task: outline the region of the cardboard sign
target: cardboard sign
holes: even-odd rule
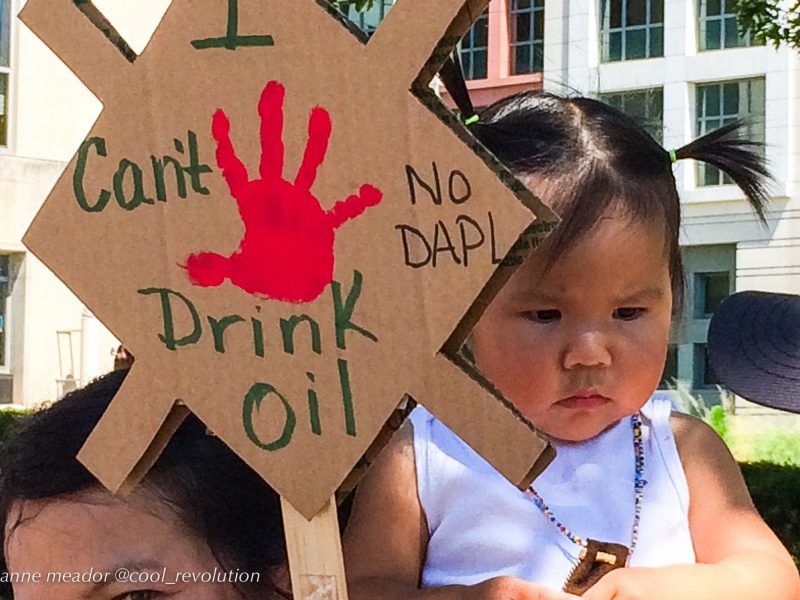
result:
[[[21,17],[102,101],[104,110],[24,237],[25,245],[50,267],[138,358],[126,382],[82,450],[79,458],[108,489],[125,492],[144,476],[188,410],[194,413],[308,519],[324,506],[406,393],[429,408],[515,483],[527,482],[546,445],[525,421],[452,357],[485,304],[537,240],[553,227],[554,217],[450,116],[426,84],[489,0],[400,0],[367,45],[314,0],[174,0],[143,54],[136,56],[89,1],[29,0]]]

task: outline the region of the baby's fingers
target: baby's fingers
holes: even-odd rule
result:
[[[561,591],[552,589],[511,577],[500,577],[485,582],[473,588],[478,594],[473,596],[477,600],[575,600],[579,597]]]

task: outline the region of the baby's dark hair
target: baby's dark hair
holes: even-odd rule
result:
[[[528,91],[505,98],[479,112],[479,121],[470,124],[470,130],[483,145],[520,177],[533,177],[548,190],[542,198],[563,220],[547,242],[551,261],[590,230],[599,219],[614,209],[641,223],[663,226],[675,304],[680,305],[683,288],[683,271],[679,244],[680,222],[680,203],[672,168],[673,156],[652,138],[639,122],[622,112],[599,101],[583,97],[563,97],[546,92]],[[770,178],[760,144],[739,138],[743,122],[735,122],[709,133],[674,151],[674,160],[690,158],[715,166],[732,179],[744,192],[761,221],[765,223],[764,208],[768,199],[766,187]],[[442,79],[464,117],[471,117],[474,112],[465,87],[458,79],[461,71],[450,66],[442,70]]]
[[[286,554],[279,496],[251,469],[220,440],[208,433],[204,424],[191,414],[183,422],[141,484],[147,494],[170,509],[193,533],[206,542],[223,569],[260,574],[260,583],[235,585],[242,598],[292,598],[272,581],[277,568],[285,564]],[[0,448],[0,532],[12,531],[19,524],[8,521],[12,507],[18,501],[68,498],[77,493],[100,485],[76,458],[77,453],[123,382],[127,371],[118,371],[101,378],[27,418]],[[0,584],[0,597],[13,599],[11,584]],[[7,571],[4,542],[0,552],[0,574]]]

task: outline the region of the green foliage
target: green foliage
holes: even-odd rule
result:
[[[354,6],[358,12],[363,12],[372,8],[375,0],[329,0],[332,5],[333,5],[345,14],[349,13],[349,7]]]
[[[722,405],[714,405],[708,412],[706,419],[708,423],[716,432],[725,443],[730,446],[732,441],[728,423],[727,413]]]
[[[764,43],[770,43],[777,49],[781,43],[786,43],[795,48],[800,49],[800,0],[794,0],[789,7],[782,7],[783,2],[779,0],[738,0],[735,9],[737,16],[737,21],[742,31],[748,31],[755,40]]]
[[[795,466],[785,466],[762,462],[760,463],[744,463],[740,465],[748,487],[757,509],[766,522],[786,546],[794,558],[796,564],[800,567],[800,470]]]
[[[9,431],[18,420],[22,416],[26,415],[30,411],[18,410],[0,410],[0,443],[6,438]]]
[[[753,463],[768,463],[788,467],[800,468],[800,436],[797,431],[777,429],[773,429],[752,433],[741,445],[741,458]]]

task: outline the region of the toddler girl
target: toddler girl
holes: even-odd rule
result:
[[[692,158],[718,167],[739,185],[763,221],[765,167],[754,144],[738,139],[739,124],[732,124],[668,153],[631,118],[595,100],[529,92],[505,99],[483,111],[471,130],[563,219],[558,228],[521,266],[484,312],[467,343],[477,368],[553,443],[558,456],[526,493],[515,488],[425,409],[417,409],[361,485],[345,540],[351,600],[463,599],[562,600],[581,594],[589,600],[799,600],[799,576],[789,555],[755,511],[734,460],[716,434],[700,421],[671,412],[668,400],[650,400],[664,368],[671,319],[684,289],[679,245],[680,205],[672,170],[674,160]]]

